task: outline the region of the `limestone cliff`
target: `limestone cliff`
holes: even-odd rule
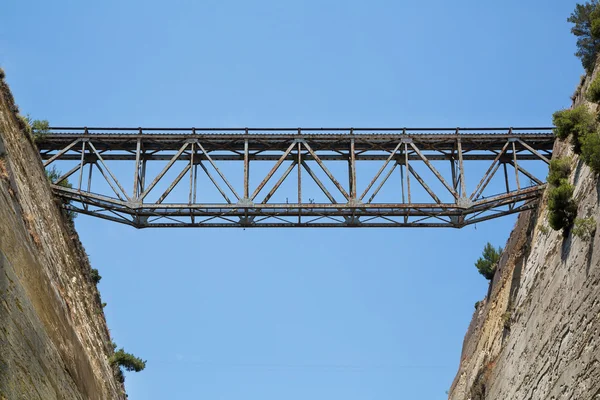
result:
[[[125,399],[122,383],[117,381],[107,359],[113,351],[98,292],[90,276],[90,265],[77,236],[54,199],[34,144],[29,136],[24,133],[16,115],[17,110],[7,85],[0,81],[0,400],[27,399]]]
[[[578,399],[600,399],[600,238],[598,229],[593,237],[585,239],[573,235],[563,238],[562,234],[549,228],[547,220],[547,200],[544,196],[537,210],[521,214],[508,241],[488,295],[476,310],[464,341],[459,370],[451,387],[449,400],[515,399]],[[597,225],[600,208],[599,199],[600,187],[597,176],[571,152],[570,144],[557,141],[554,150],[555,156],[571,155],[575,163],[570,179],[574,185],[579,217],[594,217]],[[576,104],[584,102],[583,95],[588,78],[577,91],[574,98]]]

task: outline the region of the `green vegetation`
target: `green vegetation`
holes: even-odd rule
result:
[[[551,186],[548,198],[549,220],[550,227],[555,230],[563,230],[563,236],[567,236],[572,226],[577,214],[577,205],[573,198],[574,187],[565,180],[563,180],[559,186]]]
[[[562,157],[564,158],[553,159],[550,161],[549,170],[549,174],[547,178],[549,185],[559,186],[562,180],[568,180],[569,176],[571,172],[571,159],[568,157]]]
[[[478,301],[476,302],[475,302],[474,306],[475,310],[477,310],[481,303],[482,302]]]
[[[596,117],[584,103],[574,108],[557,111],[553,115],[553,122],[555,126],[554,133],[559,139],[564,140],[570,137],[574,152],[580,155],[581,149],[581,139],[586,135],[595,131],[597,126]]]
[[[577,204],[573,198],[574,188],[569,182],[569,176],[571,172],[571,159],[564,158],[551,161],[548,178],[549,188],[548,196],[549,222],[550,227],[555,230],[561,230],[566,238],[573,227],[573,233],[581,237],[586,237],[592,234],[590,228],[595,229],[595,221],[590,222],[586,219],[576,219],[577,213]],[[583,103],[571,109],[561,110],[553,113],[554,133],[559,139],[564,140],[570,138],[573,150],[596,174],[600,174],[600,132],[598,126],[598,116]],[[571,31],[577,38],[577,51],[576,56],[580,58],[587,74],[591,74],[595,66],[600,46],[600,8],[597,0],[592,0],[582,4],[577,4],[575,9],[568,19],[573,25]],[[590,84],[585,96],[588,101],[600,104],[600,74]],[[581,81],[579,87],[584,87]]]
[[[17,116],[17,120],[18,124],[21,129],[28,137],[32,138],[32,129],[30,123],[30,118],[19,114]]]
[[[577,51],[575,54],[581,61],[583,66],[588,73],[593,70],[598,52],[600,49],[600,11],[597,6],[599,0],[592,0],[582,4],[577,4],[574,11],[567,20],[574,25],[570,31],[577,37]]]
[[[30,124],[34,141],[38,142],[39,141],[44,140],[45,136],[49,133],[49,122],[46,120],[30,120]]]
[[[566,157],[551,160],[549,168],[548,180],[549,186],[548,202],[549,216],[549,224],[552,229],[557,230],[563,230],[563,235],[566,236],[571,228],[575,219],[577,211],[577,206],[573,198],[574,187],[570,184],[568,179],[571,172],[571,159]]]
[[[4,79],[5,77],[5,72],[1,67],[0,69],[0,80]]]
[[[93,282],[97,285],[100,281],[102,278],[99,273],[98,269],[92,268],[91,271],[90,276]]]
[[[62,177],[62,173],[53,166],[51,169],[46,169],[46,175],[50,183],[52,183],[62,187],[72,189],[72,184],[66,178],[60,181],[57,180]],[[66,215],[71,222],[76,218],[77,214],[76,212],[69,210],[65,210]],[[70,201],[68,201],[64,204],[70,204]]]
[[[46,120],[33,120],[29,115],[25,116],[18,114],[17,118],[19,126],[24,133],[36,143],[44,139],[49,132],[49,122]]]
[[[114,367],[119,367],[117,377],[120,382],[124,382],[124,378],[123,371],[120,369],[123,368],[127,371],[133,371],[138,372],[144,370],[146,365],[146,361],[134,356],[130,353],[125,352],[123,348],[121,348],[112,355],[109,360],[110,364]],[[116,344],[114,342],[112,343],[113,349],[116,349]]]
[[[506,329],[510,329],[511,323],[512,312],[508,311],[504,313],[501,318],[502,318],[503,326]]]
[[[593,132],[589,133],[581,138],[581,156],[583,160],[596,174],[600,174],[600,132]]]
[[[596,231],[596,220],[592,217],[588,217],[586,218],[576,218],[574,224],[572,231],[574,235],[584,240],[589,239],[593,237]]]
[[[72,184],[69,182],[67,178],[62,180],[59,182],[57,182],[58,179],[62,177],[62,173],[57,169],[54,166],[50,169],[46,170],[46,175],[50,183],[51,183],[67,188],[72,188]]]
[[[475,265],[481,275],[482,275],[489,280],[493,279],[498,263],[500,259],[500,255],[503,249],[500,246],[497,250],[488,242],[485,246],[481,257],[476,261]]]
[[[600,75],[597,75],[588,88],[587,92],[586,93],[586,99],[591,102],[598,104],[600,104]]]

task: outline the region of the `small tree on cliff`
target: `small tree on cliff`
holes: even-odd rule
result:
[[[499,261],[502,248],[500,247],[496,249],[488,242],[485,246],[481,257],[476,261],[475,265],[481,275],[483,275],[486,279],[491,280],[494,275]]]
[[[123,368],[127,371],[133,371],[138,372],[144,370],[146,365],[146,361],[139,358],[130,353],[125,352],[125,351],[122,347],[112,355],[109,360],[110,364],[114,367],[119,368],[115,371],[118,373],[117,377],[120,382],[124,382],[124,376],[121,368]],[[113,341],[113,348],[116,349],[116,345]]]
[[[598,7],[598,0],[592,0],[582,4],[577,4],[575,9],[567,20],[574,25],[570,31],[577,37],[577,52],[574,54],[580,59],[585,70],[589,73],[593,70],[598,52],[600,49],[600,10]]]

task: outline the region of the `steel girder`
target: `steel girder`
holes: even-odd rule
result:
[[[65,128],[53,128],[38,143],[45,168],[57,166],[64,172],[52,183],[53,191],[64,200],[65,207],[73,211],[127,224],[137,228],[152,227],[460,227],[533,208],[544,189],[545,168],[542,174],[529,170],[533,162],[548,163],[551,157],[554,138],[550,128],[355,129],[269,129]],[[70,177],[71,187],[63,185]]]

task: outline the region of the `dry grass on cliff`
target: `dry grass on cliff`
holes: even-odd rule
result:
[[[8,181],[9,177],[7,168],[5,160],[0,158],[0,179],[6,181]]]

